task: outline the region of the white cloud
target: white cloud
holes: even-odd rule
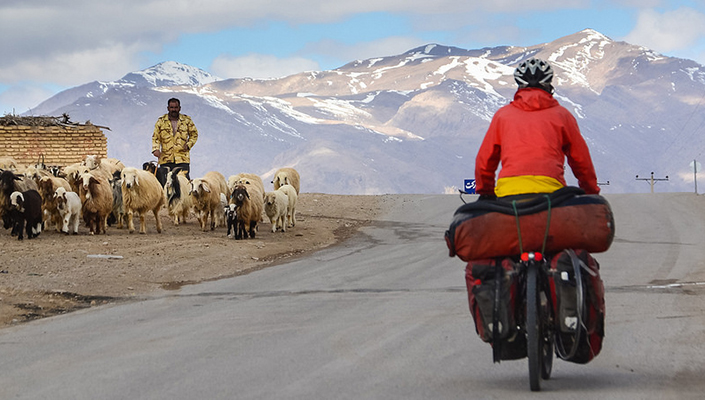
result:
[[[635,28],[625,37],[626,42],[642,45],[659,52],[664,53],[685,49],[691,46],[705,35],[705,14],[699,12],[690,8],[683,7],[675,10],[661,13],[651,9],[640,11]]]
[[[139,65],[136,59],[135,51],[118,44],[113,46],[90,49],[85,49],[78,51],[51,54],[44,57],[36,56],[16,60],[13,65],[0,66],[0,74],[5,82],[19,82],[31,80],[42,82],[50,82],[61,85],[73,85],[94,80],[112,80],[120,78],[126,73],[135,69]]]
[[[440,18],[444,15],[463,21],[462,15],[474,16],[489,11],[517,12],[548,8],[581,6],[589,0],[537,0],[530,2],[519,0],[498,0],[487,2],[448,0],[360,0],[353,2],[335,2],[319,0],[273,0],[265,2],[246,0],[203,0],[196,6],[189,0],[73,0],[70,7],[53,0],[35,0],[31,1],[3,1],[0,5],[0,51],[0,83],[9,84],[35,78],[39,75],[47,77],[60,76],[71,84],[101,78],[119,69],[126,72],[125,65],[134,66],[140,55],[149,52],[158,54],[165,45],[176,42],[182,34],[216,32],[220,30],[247,27],[262,21],[285,21],[291,24],[334,23],[353,15],[375,12],[402,14],[419,20],[426,16]],[[57,60],[66,63],[75,59],[69,74],[55,66]],[[84,78],[89,71],[105,69],[105,73]],[[387,44],[399,39],[388,39]],[[378,50],[385,49],[383,43]]]
[[[277,78],[294,74],[304,71],[319,70],[319,66],[317,62],[305,58],[295,57],[281,59],[271,55],[257,54],[248,54],[248,55],[237,57],[229,55],[222,55],[215,59],[210,68],[211,72],[222,78]]]

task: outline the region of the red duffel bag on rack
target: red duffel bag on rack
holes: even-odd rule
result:
[[[518,254],[522,251],[541,251],[545,253],[555,253],[567,248],[580,248],[592,253],[604,252],[609,248],[614,237],[615,227],[612,211],[606,199],[598,195],[588,195],[577,187],[565,187],[553,193],[528,196],[524,198],[502,199],[481,201],[465,204],[457,209],[449,228],[444,234],[451,258],[457,255],[463,262]]]

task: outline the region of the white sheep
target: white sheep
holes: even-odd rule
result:
[[[121,171],[123,205],[127,214],[128,230],[129,233],[133,233],[135,229],[133,218],[134,212],[138,213],[140,220],[140,234],[146,234],[146,228],[145,213],[151,210],[153,212],[156,222],[156,228],[158,233],[162,233],[162,224],[159,216],[159,212],[165,201],[164,193],[161,185],[155,176],[146,171],[131,167],[126,167]]]
[[[288,208],[288,200],[287,195],[282,191],[276,190],[274,191],[265,193],[264,198],[264,210],[272,225],[272,233],[276,232],[277,228],[281,228],[282,232],[286,232]]]
[[[227,194],[228,189],[226,180],[222,174],[216,171],[210,171],[200,178],[196,178],[191,181],[190,189],[189,193],[193,200],[193,207],[201,226],[202,231],[206,231],[208,227],[208,219],[210,216],[210,229],[214,230],[222,219],[223,208],[220,202],[221,198],[220,194]]]
[[[294,227],[296,224],[296,219],[295,215],[296,207],[298,199],[298,195],[295,189],[290,185],[286,184],[279,187],[276,191],[281,191],[287,195],[288,203],[287,222],[289,227]]]
[[[185,222],[190,213],[193,203],[193,199],[189,194],[189,181],[185,176],[185,170],[176,169],[167,173],[164,189],[167,205],[168,213],[173,219],[175,227]]]
[[[274,190],[276,190],[283,185],[289,184],[295,188],[297,194],[301,193],[300,192],[300,176],[298,172],[293,168],[287,168],[279,168],[275,173],[272,182],[274,186]]]
[[[53,196],[56,207],[62,219],[62,226],[61,231],[67,234],[71,233],[76,234],[78,233],[80,219],[80,215],[82,206],[80,198],[78,194],[72,191],[68,191],[63,187],[58,187]]]

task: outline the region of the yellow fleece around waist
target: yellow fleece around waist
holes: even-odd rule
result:
[[[536,175],[526,175],[522,176],[506,177],[498,179],[495,189],[495,194],[500,197],[522,194],[537,193],[551,193],[565,186],[562,183],[556,179],[551,177]]]

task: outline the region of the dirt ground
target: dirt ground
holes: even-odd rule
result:
[[[135,299],[162,290],[175,290],[184,285],[240,275],[298,257],[332,245],[351,236],[362,226],[373,220],[379,214],[380,200],[379,196],[348,196],[306,193],[300,193],[297,208],[297,226],[284,232],[272,233],[269,221],[261,223],[255,239],[237,240],[226,237],[227,227],[219,227],[212,231],[202,232],[194,215],[184,224],[175,227],[164,208],[160,214],[164,229],[162,233],[157,233],[153,215],[147,215],[147,234],[139,234],[139,219],[135,218],[136,232],[130,235],[126,229],[108,228],[107,234],[89,235],[87,228],[81,226],[78,235],[67,235],[50,229],[43,232],[35,239],[19,241],[6,230],[0,230],[0,328],[27,321],[65,313],[99,304]]]

